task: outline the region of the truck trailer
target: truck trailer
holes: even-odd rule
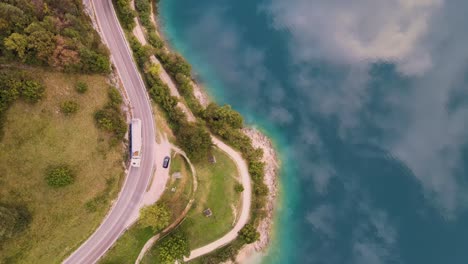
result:
[[[131,166],[136,167],[140,167],[141,155],[142,140],[141,131],[141,120],[139,119],[132,119],[129,130],[130,146],[130,150]]]

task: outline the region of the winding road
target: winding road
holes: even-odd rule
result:
[[[142,158],[140,168],[131,167],[126,178],[122,189],[117,200],[109,213],[95,232],[70,256],[63,262],[67,264],[84,264],[95,263],[114,243],[125,230],[130,219],[138,214],[142,199],[152,176],[155,165],[155,126],[150,102],[142,79],[134,63],[132,55],[116,16],[112,5],[111,0],[92,1],[96,15],[96,19],[105,42],[110,50],[112,61],[116,68],[127,94],[129,100],[133,108],[132,112],[134,118],[138,118],[142,120]]]
[[[95,232],[73,253],[62,263],[69,264],[85,264],[96,263],[137,218],[141,206],[155,202],[162,193],[168,176],[167,170],[163,170],[161,164],[155,163],[161,157],[169,154],[170,150],[165,144],[158,145],[155,141],[155,125],[151,105],[145,86],[133,60],[132,54],[113,8],[111,0],[85,0],[94,10],[96,20],[102,36],[110,51],[113,64],[116,68],[132,108],[133,118],[138,118],[142,120],[142,160],[139,168],[131,167],[129,171],[117,200],[104,220]],[[195,258],[208,253],[228,243],[236,238],[238,232],[248,221],[251,202],[251,184],[246,162],[239,153],[216,138],[212,137],[214,144],[229,155],[237,165],[240,175],[240,180],[244,187],[242,195],[242,208],[236,223],[232,230],[217,240],[203,247],[193,250],[187,260]],[[180,97],[171,78],[167,77],[162,80],[175,88],[170,90]],[[147,191],[153,172],[157,171],[149,192]],[[184,105],[189,118],[195,119],[189,109]],[[155,152],[157,146],[159,152]]]

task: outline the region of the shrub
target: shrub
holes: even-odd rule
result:
[[[110,62],[107,56],[88,49],[83,47],[80,51],[81,63],[81,68],[82,72],[87,73],[109,73],[110,71]]]
[[[121,115],[120,111],[114,108],[110,107],[105,108],[97,111],[94,116],[96,123],[99,128],[111,133],[118,139],[123,139],[127,130],[127,126]]]
[[[78,82],[75,86],[75,89],[78,93],[82,94],[86,93],[88,89],[88,85],[86,83],[82,82]]]
[[[118,108],[122,103],[123,101],[121,96],[119,92],[116,87],[111,87],[108,92],[108,97],[110,102],[109,103],[110,106]]]
[[[122,140],[124,137],[127,130],[127,125],[121,112],[120,108],[119,108],[123,101],[121,96],[117,89],[111,86],[108,92],[109,103],[103,108],[95,112],[94,116],[96,123],[97,127],[113,134],[114,138],[113,140]]]
[[[61,104],[60,108],[63,114],[64,113],[66,115],[71,115],[75,113],[79,110],[79,106],[77,102],[73,101],[65,101]]]
[[[10,238],[26,229],[31,221],[31,215],[27,207],[21,205],[17,205],[11,206],[13,205],[0,204],[0,245],[5,240]]]
[[[134,20],[135,14],[134,10],[131,9],[130,4],[130,0],[115,0],[112,2],[115,2],[116,12],[119,18],[119,19],[122,23],[124,28],[128,30],[132,30],[135,26],[135,24]]]
[[[190,252],[189,244],[185,235],[181,231],[177,231],[179,232],[172,233],[166,237],[162,240],[159,249],[159,256],[162,264],[171,264],[177,261],[180,263],[183,261],[184,256],[189,256]]]
[[[255,228],[252,224],[246,224],[238,233],[241,238],[245,243],[250,244],[258,240],[260,236],[256,229]]]
[[[237,193],[240,193],[244,191],[244,188],[242,184],[241,183],[237,183],[234,188]]]
[[[69,185],[73,183],[75,179],[75,174],[73,170],[67,165],[59,165],[57,166],[50,166],[46,171],[46,176],[45,178],[48,185],[52,187],[57,188],[63,187]]]
[[[154,32],[149,32],[148,37],[148,42],[154,47],[158,49],[161,49],[164,45],[164,43],[158,35]]]
[[[37,102],[43,97],[45,89],[43,85],[40,83],[36,81],[28,80],[24,80],[20,92],[22,97],[27,101],[31,103],[35,103]]]

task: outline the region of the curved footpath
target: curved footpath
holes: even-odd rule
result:
[[[193,186],[192,191],[192,197],[187,204],[181,215],[176,218],[172,223],[163,230],[152,237],[147,241],[141,250],[134,264],[139,264],[147,252],[154,244],[157,241],[161,238],[163,234],[166,234],[176,227],[181,224],[185,217],[192,207],[193,203],[194,203],[195,199],[193,198],[198,187],[198,183],[195,169],[189,158],[186,156],[185,152],[175,146],[170,147],[174,150],[175,154],[181,155],[186,160],[189,165],[190,169],[192,173]]]
[[[93,4],[101,34],[111,53],[111,58],[116,68],[124,87],[129,100],[133,108],[132,113],[134,117],[142,120],[142,150],[143,154],[140,168],[131,167],[129,171],[117,200],[104,220],[94,233],[69,257],[63,262],[68,264],[95,263],[114,243],[125,230],[129,221],[141,205],[141,201],[152,175],[155,163],[155,126],[150,102],[147,94],[146,89],[134,63],[133,58],[114,11],[111,0],[99,0],[92,3],[88,2],[87,4]],[[159,180],[158,176],[155,180]]]
[[[240,174],[240,181],[244,187],[244,191],[242,193],[242,208],[238,218],[237,222],[233,228],[226,234],[224,236],[209,244],[194,250],[192,250],[189,257],[184,259],[184,261],[188,261],[196,258],[211,252],[227,244],[237,238],[239,232],[248,221],[250,216],[251,199],[252,189],[250,177],[248,170],[247,164],[240,154],[232,148],[217,138],[211,135],[213,142],[216,146],[227,154],[235,163],[237,167]]]

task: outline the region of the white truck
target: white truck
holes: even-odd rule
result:
[[[140,167],[141,155],[142,140],[141,131],[141,120],[139,119],[132,119],[131,122],[129,131],[130,145],[130,150],[131,166],[136,167]]]

